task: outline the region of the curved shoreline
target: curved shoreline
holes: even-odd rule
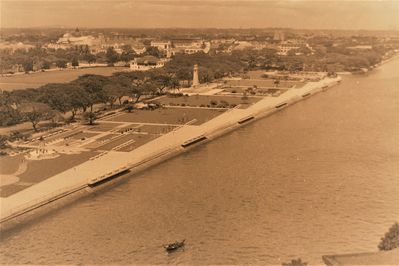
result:
[[[267,97],[254,104],[246,109],[231,109],[213,119],[198,126],[185,125],[142,146],[128,153],[124,152],[111,151],[98,158],[84,162],[76,167],[65,171],[6,198],[0,198],[1,211],[0,216],[0,223],[6,222],[49,203],[65,197],[83,189],[104,183],[127,169],[133,174],[141,171],[191,149],[196,146],[214,139],[245,125],[274,113],[339,83],[341,78],[327,78],[317,82],[310,82],[301,88],[290,90],[278,97]]]

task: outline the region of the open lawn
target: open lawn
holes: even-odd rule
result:
[[[146,135],[142,134],[135,134],[134,137],[134,142],[123,147],[119,149],[118,150],[118,151],[129,152],[146,143],[158,137],[159,137],[159,135],[147,134]]]
[[[166,105],[171,105],[199,107],[219,107],[224,105],[220,103],[223,101],[228,103],[228,107],[233,107],[230,105],[249,104],[258,102],[262,98],[254,97],[247,97],[247,99],[242,99],[242,95],[232,96],[214,95],[210,96],[206,95],[192,95],[194,96],[171,97],[167,96],[157,99],[156,102]]]
[[[72,136],[71,139],[76,140],[86,139],[94,136],[99,135],[96,133],[82,132],[78,134]]]
[[[93,151],[91,152],[85,152],[78,154],[73,154],[67,155],[63,154],[56,158],[51,159],[32,161],[27,159],[28,165],[27,170],[23,173],[18,176],[20,180],[13,184],[6,185],[1,187],[0,192],[0,197],[7,197],[30,186],[42,181],[52,176],[74,167],[86,161],[90,158],[99,153]],[[8,164],[12,165],[11,169],[7,168],[4,172],[2,171],[3,174],[12,174],[15,170],[15,162],[21,162],[22,156],[14,157],[6,156],[1,159],[1,164],[8,165]]]
[[[289,89],[273,88],[256,88],[258,89],[254,90],[256,96],[278,96],[287,91]],[[224,87],[224,92],[220,93],[223,94],[228,93],[228,94],[240,96],[241,94],[242,96],[245,90],[246,92],[247,88],[245,87],[226,87],[225,89]]]
[[[176,128],[176,126],[164,125],[144,125],[136,129],[140,131],[141,132],[146,132],[150,134],[165,134],[171,131]]]
[[[135,134],[127,134],[120,137],[114,139],[116,140],[113,140],[105,144],[98,147],[96,148],[99,150],[108,150],[108,151],[113,149],[120,145],[122,145],[126,143],[135,139]]]
[[[108,134],[104,136],[96,139],[96,142],[104,142],[108,141],[113,138],[120,135],[121,134]]]
[[[274,80],[272,79],[244,79],[240,80],[230,80],[226,82],[226,85],[234,86],[238,86],[253,87],[253,86],[271,88],[275,87]],[[291,81],[283,81],[281,80],[278,86],[280,88],[291,88],[295,86],[295,88],[299,88],[303,87],[306,83],[305,82]]]
[[[128,69],[125,67],[96,67],[94,68],[70,69],[55,71],[40,72],[29,74],[24,74],[5,77],[0,77],[0,89],[8,91],[14,90],[18,90],[30,88],[37,88],[48,83],[64,83],[72,81],[76,79],[80,76],[86,74],[94,74],[107,76],[111,76],[112,73],[122,71]]]
[[[190,108],[161,108],[152,111],[150,110],[135,110],[130,113],[126,113],[122,115],[110,118],[110,121],[128,122],[137,123],[144,123],[167,124],[184,124],[196,119],[195,124],[201,124],[223,113],[225,109],[216,110],[212,109]]]
[[[106,123],[98,121],[97,124],[96,124],[92,126],[87,126],[87,130],[93,131],[97,131],[104,132],[109,131],[113,129],[118,126],[120,125],[116,123]]]
[[[122,151],[130,151],[146,143],[151,140],[169,132],[177,126],[165,125],[145,125],[135,124],[122,129],[127,131],[123,134],[108,134],[100,138],[95,141],[88,144],[83,147],[87,148],[99,150],[110,150],[120,145],[124,146],[115,150]],[[126,146],[122,145],[126,144]]]
[[[20,155],[14,156],[0,156],[0,174],[7,175],[14,173],[16,171],[17,171],[19,165],[24,158],[24,157],[21,153]]]

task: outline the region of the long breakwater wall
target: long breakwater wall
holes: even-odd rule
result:
[[[246,109],[231,109],[211,120],[199,126],[185,125],[142,146],[130,152],[111,151],[100,155],[77,166],[67,170],[6,198],[0,199],[0,223],[6,222],[38,208],[86,188],[92,187],[105,182],[110,179],[121,176],[124,172],[136,173],[176,155],[189,150],[193,147],[214,139],[237,128],[276,112],[326,89],[340,82],[341,77],[324,79],[318,82],[310,82],[301,88],[289,90],[278,97],[266,97]]]

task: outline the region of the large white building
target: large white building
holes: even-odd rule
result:
[[[65,49],[72,48],[78,46],[88,46],[91,52],[95,54],[102,52],[106,52],[109,47],[113,47],[117,53],[121,54],[123,51],[122,47],[125,45],[130,45],[133,51],[137,54],[142,54],[147,50],[143,43],[135,40],[131,38],[113,38],[105,37],[101,34],[97,37],[90,35],[81,35],[78,31],[73,33],[65,33],[62,37],[58,39],[56,43],[51,43],[47,45],[48,48],[59,49]]]

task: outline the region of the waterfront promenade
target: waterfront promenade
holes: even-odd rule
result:
[[[182,145],[202,136],[207,139],[211,139],[239,127],[247,121],[253,120],[262,117],[307,97],[337,83],[341,78],[327,78],[317,82],[311,82],[300,88],[289,90],[278,97],[267,97],[254,104],[246,109],[240,109],[234,108],[201,125],[184,125],[172,131],[129,152],[108,151],[101,156],[83,163],[58,174],[8,197],[0,199],[1,212],[0,215],[0,220],[4,221],[59,198],[84,188],[92,181],[101,178],[105,175],[111,175],[124,169],[129,168],[133,172],[143,169],[168,157],[186,150]]]

